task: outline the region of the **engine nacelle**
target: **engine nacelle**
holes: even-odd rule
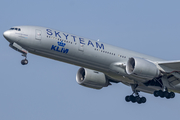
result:
[[[159,76],[160,75],[160,71],[159,70],[155,64],[151,62],[141,58],[130,58],[127,63],[126,68],[126,70],[127,74],[132,75],[139,77],[148,79],[150,80],[154,78]]]
[[[77,73],[76,76],[76,80],[78,83],[79,84],[86,87],[97,89],[101,89],[102,87],[106,87],[108,86],[108,82],[106,78],[104,73],[99,72],[92,70],[84,68],[80,68]]]

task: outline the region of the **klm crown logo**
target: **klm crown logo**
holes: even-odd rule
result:
[[[61,40],[61,42],[57,42],[58,45],[63,47],[67,44],[65,42],[64,44]]]

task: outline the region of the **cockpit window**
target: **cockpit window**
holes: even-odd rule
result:
[[[10,30],[22,31],[21,30],[20,28],[10,28]]]

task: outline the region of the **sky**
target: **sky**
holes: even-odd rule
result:
[[[180,99],[180,95],[177,93],[175,98],[170,100],[159,98],[155,98],[152,94],[139,93],[147,98],[147,102],[141,105],[132,103],[125,102],[125,96],[132,94],[131,88],[120,83],[98,90],[87,88],[78,84],[75,79],[77,71],[80,67],[57,61],[30,54],[28,54],[29,65],[22,66],[20,62],[23,58],[20,53],[10,48],[8,43],[3,36],[3,32],[14,26],[25,25],[31,25],[47,27],[95,40],[99,40],[102,42],[134,51],[160,58],[166,60],[180,60],[179,48],[180,40],[180,18],[179,14],[180,10],[180,0],[175,0],[171,1],[167,0],[153,0],[149,1],[141,0],[94,0],[50,0],[46,1],[40,0],[1,0],[0,9],[0,95],[0,120],[87,120],[109,120],[124,119],[128,120],[137,119],[142,120],[179,119]]]

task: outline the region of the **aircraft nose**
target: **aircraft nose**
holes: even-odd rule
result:
[[[3,34],[4,38],[8,39],[9,36],[10,38],[10,31],[8,30],[9,31],[5,31]]]

